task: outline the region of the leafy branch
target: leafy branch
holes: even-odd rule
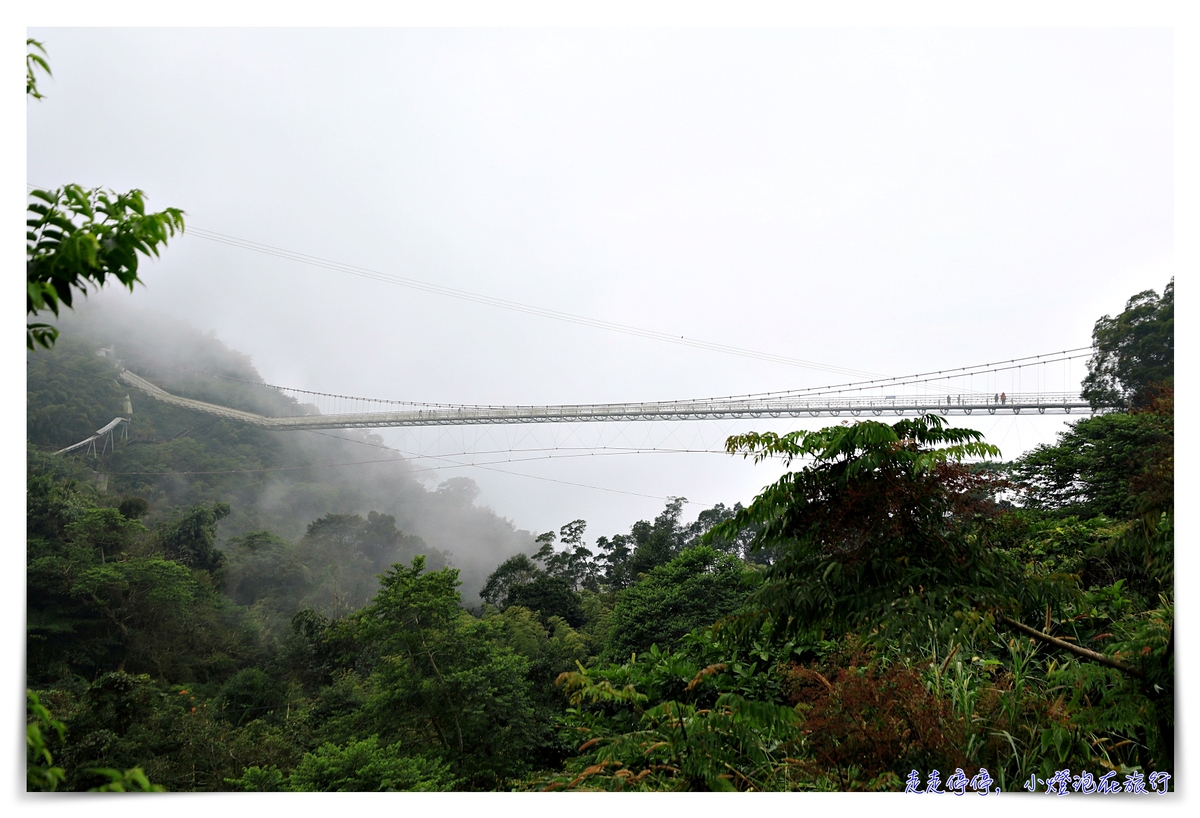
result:
[[[183,210],[171,207],[157,213],[146,213],[143,191],[135,189],[121,195],[103,188],[87,189],[71,183],[55,190],[34,189],[29,195],[33,199],[27,206],[27,315],[33,316],[46,309],[58,316],[60,303],[72,308],[74,289],[86,294],[89,284],[100,288],[110,275],[131,290],[138,279],[139,256],[158,257],[160,247],[184,227]],[[31,38],[27,39],[27,96],[37,99],[43,98],[37,87],[37,69],[51,74],[43,44]],[[27,324],[27,346],[31,351],[37,346],[51,349],[59,334],[56,328],[43,322]]]
[[[73,290],[87,294],[89,284],[102,287],[111,276],[132,291],[138,277],[139,256],[158,257],[160,247],[184,227],[183,211],[173,207],[157,213],[147,213],[143,192],[137,189],[121,194],[105,189],[85,189],[78,185],[69,184],[55,190],[33,190],[30,194],[33,200],[27,208],[27,314],[35,315],[46,309],[58,316],[60,304],[73,308]],[[38,323],[27,327],[27,347],[32,350],[35,344],[50,348],[59,334],[49,325]]]
[[[45,56],[47,52],[42,43],[31,38],[27,38],[27,55],[26,59],[27,69],[27,95],[40,100],[45,96],[40,93],[37,87],[36,69],[39,69],[46,72],[47,76],[53,76]],[[37,54],[34,49],[41,52],[41,55]]]

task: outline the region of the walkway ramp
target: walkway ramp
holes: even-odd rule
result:
[[[106,438],[105,445],[107,446],[111,441],[112,434],[116,428],[122,424],[126,424],[126,431],[129,418],[117,417],[103,427],[87,438],[77,443],[55,452],[55,455],[66,453],[94,443],[101,438]]]

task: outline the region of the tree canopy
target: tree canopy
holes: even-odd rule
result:
[[[753,433],[729,438],[726,448],[757,460],[779,455],[787,465],[797,458],[812,458],[803,469],[787,473],[731,519],[714,528],[709,537],[733,535],[739,528],[755,525],[759,531],[750,544],[752,550],[772,548],[780,555],[766,571],[764,587],[756,594],[757,612],[747,618],[749,628],[768,624],[782,639],[815,634],[836,636],[859,629],[904,640],[914,635],[913,626],[932,618],[942,629],[955,627],[955,616],[1002,603],[1005,565],[986,548],[985,523],[995,513],[993,477],[961,463],[967,457],[994,457],[1000,453],[975,430],[946,428],[940,416],[930,415],[890,425],[869,421],[783,435]]]
[[[1127,406],[1142,406],[1153,400],[1155,387],[1173,385],[1173,306],[1174,284],[1173,278],[1165,287],[1160,297],[1153,289],[1140,292],[1129,299],[1123,312],[1114,318],[1106,315],[1097,321],[1093,330],[1093,343],[1096,350],[1088,365],[1088,373],[1083,382],[1082,396],[1095,408],[1118,405]]]

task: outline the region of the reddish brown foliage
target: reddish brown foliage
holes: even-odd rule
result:
[[[911,769],[951,771],[959,766],[974,774],[958,748],[963,745],[964,727],[947,703],[934,697],[922,684],[918,675],[910,669],[894,666],[881,671],[870,665],[823,670],[794,664],[785,671],[785,692],[804,716],[807,747],[814,757],[814,770],[836,770],[846,788],[854,788],[888,771],[903,779]],[[852,776],[850,767],[857,767],[858,773]]]
[[[942,462],[929,472],[914,474],[902,468],[883,469],[841,484],[830,481],[801,487],[809,493],[809,501],[788,510],[787,531],[792,536],[814,535],[828,553],[840,556],[842,562],[851,566],[861,559],[872,559],[881,543],[903,543],[937,552],[950,551],[945,556],[953,560],[963,558],[950,544],[957,541],[954,530],[995,516],[1000,512],[993,497],[1010,486],[1000,475],[955,462]]]
[[[1138,505],[1142,513],[1155,514],[1173,510],[1174,443],[1173,432],[1174,400],[1173,385],[1153,385],[1149,388],[1153,396],[1146,406],[1132,411],[1131,414],[1140,414],[1153,416],[1161,422],[1165,433],[1162,440],[1139,453],[1135,461],[1137,469],[1131,480],[1130,493],[1138,499]]]

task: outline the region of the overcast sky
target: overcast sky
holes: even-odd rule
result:
[[[1130,294],[1164,285],[1173,274],[1173,38],[1169,29],[395,29],[31,29],[45,44],[55,76],[41,83],[46,99],[28,104],[28,182],[144,189],[152,208],[182,207],[193,226],[401,276],[598,319],[890,376],[1085,346],[1096,318],[1119,312]],[[143,271],[144,289],[103,293],[97,303],[149,308],[184,320],[246,353],[268,382],[332,392],[409,400],[525,404],[685,398],[821,385],[846,377],[611,333],[320,269],[184,236]],[[775,473],[713,453],[569,457],[502,466],[445,470],[436,479],[466,474],[483,488],[479,501],[529,530],[542,531],[580,517],[589,520],[589,539],[657,514],[669,494],[704,503],[748,501]],[[718,448],[725,434],[769,424],[683,424],[472,430],[384,435],[398,446],[442,452],[552,445]],[[973,420],[1010,458],[1062,429],[1063,417]]]

